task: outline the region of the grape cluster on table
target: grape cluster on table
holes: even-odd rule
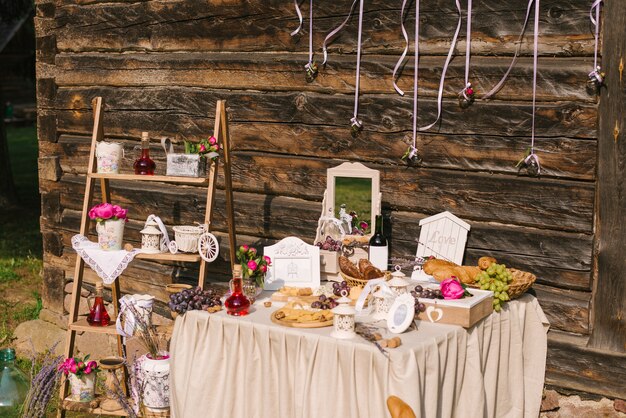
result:
[[[444,299],[440,289],[435,289],[425,288],[420,285],[416,285],[414,289],[410,293],[415,299],[415,313],[418,314],[421,312],[425,312],[426,308],[425,304],[419,301],[419,298],[430,299]]]
[[[346,289],[347,295],[351,294],[350,293],[350,288],[345,280],[341,282],[333,282],[332,286],[333,288],[333,294],[338,297],[342,296],[342,291]]]
[[[479,284],[482,290],[489,290],[494,292],[493,305],[494,310],[498,313],[501,309],[501,304],[506,301],[511,300],[508,293],[509,287],[509,283],[512,282],[513,278],[511,274],[506,268],[505,264],[497,264],[493,263],[488,268],[477,275],[476,280]]]
[[[217,305],[221,306],[222,303],[218,294],[212,289],[203,290],[200,286],[190,289],[186,289],[174,294],[170,295],[170,300],[168,305],[171,310],[179,314],[183,314],[188,311],[193,310],[206,310]]]
[[[331,309],[335,308],[339,304],[335,299],[331,297],[327,297],[326,295],[320,295],[317,301],[312,302],[311,304],[311,308],[318,309]]]
[[[317,242],[315,245],[319,247],[319,248],[323,250],[336,251],[340,251],[341,249],[341,242],[333,239],[331,236],[326,236],[325,241],[321,242]]]

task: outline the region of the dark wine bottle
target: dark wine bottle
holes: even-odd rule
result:
[[[369,244],[369,260],[374,266],[383,271],[387,270],[388,264],[388,245],[387,240],[383,234],[383,219],[382,215],[377,215],[375,219],[375,232],[370,239]]]

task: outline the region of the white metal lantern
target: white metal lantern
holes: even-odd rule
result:
[[[148,219],[143,230],[140,231],[142,238],[142,247],[143,252],[148,253],[161,253],[161,241],[163,234],[159,228],[158,223],[153,219]]]
[[[381,320],[386,319],[389,311],[397,295],[388,287],[386,283],[381,283],[376,291],[372,295],[372,302],[373,308],[372,317],[376,320]]]
[[[408,289],[411,284],[405,279],[406,275],[401,271],[400,266],[395,266],[395,272],[391,273],[392,279],[387,282],[387,284],[392,291],[398,296],[408,293]]]
[[[351,299],[347,298],[348,292],[345,290],[341,291],[342,297],[338,299],[339,305],[332,309],[333,315],[333,331],[331,332],[331,336],[341,339],[349,339],[356,336],[355,327],[355,319],[356,311],[351,305],[350,307]]]

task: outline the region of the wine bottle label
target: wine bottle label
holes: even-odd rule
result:
[[[383,271],[388,269],[388,245],[382,246],[371,246],[370,244],[369,251],[369,260],[374,266]]]

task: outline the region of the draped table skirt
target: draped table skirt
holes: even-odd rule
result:
[[[307,418],[328,417],[381,418],[390,416],[386,408],[386,398],[391,395],[398,396],[410,405],[418,417],[481,417],[538,417],[545,372],[548,322],[535,298],[528,294],[506,304],[500,313],[495,312],[471,328],[416,321],[417,329],[401,334],[402,346],[389,350],[387,358],[372,344],[359,337],[349,340],[338,340],[330,336],[331,328],[299,329],[282,327],[271,322],[270,315],[277,307],[266,308],[257,302],[254,313],[242,318],[229,317],[224,311],[214,314],[194,310],[176,319],[171,342],[171,412],[173,418]]]

